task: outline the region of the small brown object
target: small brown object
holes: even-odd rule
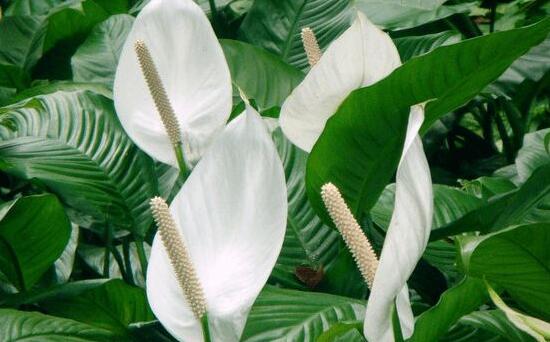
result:
[[[323,267],[321,266],[314,268],[307,266],[298,266],[295,270],[295,276],[303,283],[309,288],[312,289],[316,288],[323,278],[325,273]]]

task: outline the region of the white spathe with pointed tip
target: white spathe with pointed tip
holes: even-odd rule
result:
[[[311,69],[302,83],[297,86],[285,101],[281,109],[280,120],[281,127],[285,135],[296,145],[309,153],[323,130],[327,120],[334,114],[341,103],[353,90],[373,84],[390,74],[394,69],[400,65],[400,58],[397,50],[390,37],[369,21],[362,13],[358,12],[357,18],[350,28],[345,31],[340,37],[333,41],[323,54],[321,58]]]
[[[171,213],[184,240],[204,293],[213,341],[238,341],[242,333],[250,308],[269,276],[281,249],[286,228],[287,208],[286,188],[283,167],[271,138],[259,114],[248,104],[245,112],[231,122],[203,156],[170,206]],[[194,316],[177,280],[162,242],[157,235],[153,243],[147,277],[147,294],[152,310],[163,325],[173,336],[183,341],[202,341],[202,333],[199,321]]]
[[[232,103],[232,91],[229,70],[221,47],[205,14],[192,0],[151,0],[142,10],[136,19],[122,51],[117,70],[114,85],[114,100],[117,113],[124,129],[138,147],[157,160],[178,167],[173,147],[155,106],[138,61],[135,50],[135,41],[142,41],[148,48],[181,128],[184,155],[189,166],[194,165],[209,145],[215,133],[222,129],[230,114]]]
[[[431,221],[433,213],[433,198],[430,172],[418,133],[424,118],[424,107],[419,105],[412,107],[403,151],[396,178],[396,195],[395,208],[380,257],[372,291],[368,300],[364,329],[365,335],[369,341],[384,342],[393,341],[392,318],[392,307],[396,303],[404,338],[410,337],[414,328],[414,317],[411,309],[406,282],[425,249],[431,228]],[[357,18],[351,27],[347,30],[328,47],[318,62],[311,69],[301,84],[297,86],[285,102],[281,110],[280,123],[284,133],[294,144],[306,151],[310,152],[323,130],[327,121],[336,111],[339,106],[353,90],[374,84],[388,75],[401,64],[398,52],[390,37],[369,21],[362,13],[358,12]]]

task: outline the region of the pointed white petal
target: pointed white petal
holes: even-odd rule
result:
[[[403,335],[406,339],[412,335],[414,320],[407,297],[406,282],[423,253],[428,241],[431,228],[433,209],[433,198],[430,171],[418,132],[423,121],[424,115],[422,106],[416,106],[412,108],[402,157],[397,171],[395,209],[385,239],[372,291],[367,304],[364,332],[369,341],[393,341],[392,320],[391,310],[398,295],[397,302]]]
[[[286,190],[283,167],[270,136],[261,117],[248,105],[246,113],[233,120],[205,154],[172,203],[171,210],[187,245],[205,294],[213,341],[236,341],[240,338],[250,308],[269,276],[282,246],[285,231],[287,211]],[[187,341],[200,340],[200,328],[178,286],[166,253],[160,239],[156,237],[153,246],[148,270],[147,291],[151,307],[161,322],[174,336]]]
[[[297,86],[284,103],[281,110],[280,119],[281,127],[285,135],[296,145],[309,153],[324,128],[326,122],[335,112],[344,99],[355,89],[373,84],[385,77],[400,65],[400,58],[397,50],[390,37],[369,21],[362,13],[358,11],[358,16],[353,25],[331,44],[316,65],[309,72],[302,83]]]
[[[114,86],[114,97],[116,109],[120,120],[126,132],[139,147],[154,158],[177,167],[173,149],[157,112],[141,71],[134,48],[136,40],[143,40],[150,51],[168,96],[182,129],[185,156],[188,162],[194,164],[202,154],[215,132],[223,127],[230,113],[232,101],[232,89],[228,67],[222,50],[208,20],[200,8],[192,0],[152,0],[139,14],[123,48],[116,74]]]

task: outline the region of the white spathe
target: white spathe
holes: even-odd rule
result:
[[[430,234],[433,211],[433,198],[430,172],[418,133],[424,119],[424,107],[419,105],[412,107],[403,151],[396,178],[396,195],[395,208],[380,258],[378,268],[373,286],[367,305],[364,332],[368,340],[374,342],[389,342],[394,340],[392,326],[392,307],[396,304],[404,337],[411,337],[414,327],[414,317],[411,309],[406,282],[425,249]],[[339,106],[353,90],[374,84],[388,75],[401,64],[398,52],[390,37],[369,21],[362,13],[358,12],[357,18],[350,28],[331,44],[316,65],[312,67],[302,83],[298,85],[285,102],[281,110],[280,123],[284,133],[297,146],[309,152],[324,129],[326,122],[336,111]]]
[[[424,119],[424,111],[422,106],[414,106],[411,110],[403,152],[398,168],[396,178],[396,190],[394,210],[384,242],[372,290],[367,305],[364,328],[365,335],[369,341],[394,341],[392,325],[392,307],[397,296],[397,306],[403,334],[405,338],[411,337],[414,329],[414,317],[410,307],[406,283],[426,247],[430,235],[433,212],[433,197],[430,171],[418,132]]]
[[[363,87],[374,84],[388,75],[401,64],[398,52],[390,37],[369,21],[362,13],[358,12],[357,19],[340,37],[333,41],[323,54],[319,62],[313,66],[303,81],[293,91],[285,101],[281,109],[280,118],[280,125],[285,135],[297,146],[309,153],[326,125],[326,121],[336,112],[338,107],[351,91]]]
[[[259,115],[252,107],[247,106],[247,111],[231,122],[203,156],[169,208],[185,242],[205,295],[211,334],[213,341],[239,341],[250,309],[260,291],[267,281],[281,249],[285,233],[287,213],[287,198],[284,171],[273,141]],[[183,341],[202,341],[202,333],[199,321],[194,316],[181,288],[178,283],[161,239],[157,234],[153,243],[147,276],[147,294],[152,310],[163,325],[173,336]]]
[[[230,114],[232,103],[232,90],[229,70],[221,47],[205,14],[192,0],[151,0],[142,10],[136,19],[123,48],[116,73],[114,85],[114,100],[117,113],[124,129],[137,146],[156,160],[178,167],[173,147],[157,111],[143,75],[133,46],[137,40],[142,40],[149,50],[181,127],[184,155],[188,166],[194,165],[207,148],[216,132],[222,129]]]

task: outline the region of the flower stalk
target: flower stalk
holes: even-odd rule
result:
[[[301,32],[302,43],[307,56],[310,67],[312,67],[319,62],[320,58],[321,60],[322,53],[315,35],[312,29],[308,27],[304,27]]]
[[[321,197],[330,216],[343,238],[346,244],[350,250],[357,265],[363,277],[371,290],[373,285],[376,272],[378,265],[378,259],[368,239],[363,232],[344,200],[337,187],[331,183],[327,183],[321,187]]]

